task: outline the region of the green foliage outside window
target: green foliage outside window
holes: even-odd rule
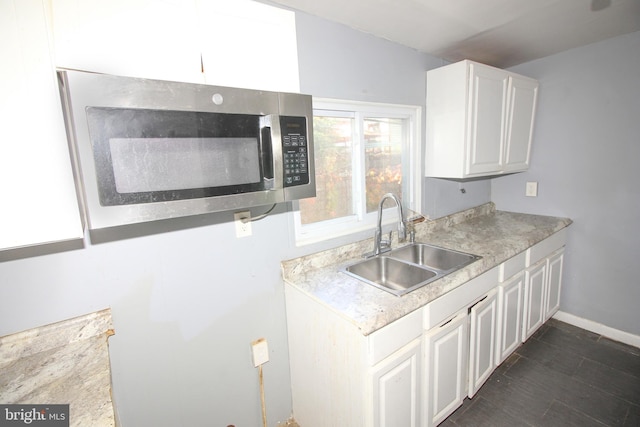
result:
[[[363,120],[364,144],[364,177],[360,177],[364,182],[365,188],[359,187],[353,175],[354,163],[358,155],[353,153],[355,123],[353,118],[343,117],[314,116],[315,165],[317,197],[300,201],[301,224],[307,224],[354,215],[354,205],[353,190],[366,192],[366,212],[376,211],[381,197],[386,193],[391,192],[402,198],[402,141],[404,129],[404,123],[402,119],[370,118]]]

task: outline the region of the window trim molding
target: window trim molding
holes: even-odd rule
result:
[[[397,117],[409,120],[409,131],[408,138],[409,152],[408,201],[404,199],[404,207],[419,213],[422,209],[422,145],[421,141],[422,125],[422,106],[416,105],[356,101],[328,98],[317,98],[313,97],[313,110],[345,111],[351,112],[355,110],[359,113],[368,115],[372,117]],[[299,202],[295,200],[292,204],[291,223],[294,231],[293,235],[296,246],[304,246],[375,229],[377,219],[377,213],[364,214],[364,218],[357,218],[357,215],[325,221],[317,225],[301,226]],[[395,216],[385,213],[383,223],[390,223],[395,221]],[[384,211],[395,209],[394,207]]]

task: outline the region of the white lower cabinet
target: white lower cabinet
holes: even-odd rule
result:
[[[425,426],[436,426],[461,405],[465,397],[467,373],[468,347],[468,319],[467,310],[465,309],[438,327],[432,329],[426,333],[424,346],[425,358],[425,389],[426,393],[425,410]]]
[[[312,427],[432,427],[442,422],[462,404],[466,396],[473,397],[497,366],[506,358],[559,308],[565,232],[561,231],[488,271],[453,289],[422,307],[366,336],[350,321],[294,286],[285,286],[290,359],[293,414],[300,425]]]
[[[496,361],[495,354],[497,334],[498,292],[494,290],[469,309],[469,320],[470,324],[469,335],[469,374],[468,395],[471,399],[479,389],[494,371],[496,366]]]
[[[524,273],[521,272],[498,286],[498,330],[496,346],[496,365],[502,363],[521,343],[523,311],[523,301]]]
[[[421,339],[416,339],[403,348],[372,368],[373,423],[374,427],[396,427],[400,426],[415,427],[420,426],[420,391],[421,363]]]
[[[554,314],[558,311],[560,304],[562,273],[564,254],[564,249],[561,248],[547,257],[539,261],[533,266],[529,268],[525,271],[525,279],[524,318],[522,339],[523,343],[527,339],[545,322]]]

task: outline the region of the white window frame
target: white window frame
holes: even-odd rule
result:
[[[322,110],[343,113],[345,117],[364,116],[368,118],[376,117],[408,119],[409,124],[406,145],[403,149],[408,151],[409,159],[408,164],[403,164],[403,191],[403,207],[420,213],[422,204],[422,171],[421,124],[422,107],[413,105],[405,105],[320,98],[313,98],[314,115],[316,110]],[[377,221],[377,212],[367,213],[363,211],[353,215],[306,225],[301,225],[299,202],[295,201],[293,205],[293,222],[296,246],[303,246],[366,231],[375,229]],[[364,179],[364,157],[359,155],[358,163],[354,165],[354,176],[359,175],[353,180]],[[355,139],[354,144],[358,146],[362,144],[362,131],[359,127],[361,120],[356,120]],[[384,214],[385,223],[395,222],[395,211],[393,215],[389,213]],[[354,194],[355,202],[364,205],[363,194]],[[395,206],[392,206],[386,210],[395,210]]]

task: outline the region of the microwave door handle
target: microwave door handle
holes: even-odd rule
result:
[[[266,186],[269,189],[279,189],[283,188],[283,159],[279,115],[268,115],[261,118],[260,128],[260,148],[262,152],[262,164]]]

